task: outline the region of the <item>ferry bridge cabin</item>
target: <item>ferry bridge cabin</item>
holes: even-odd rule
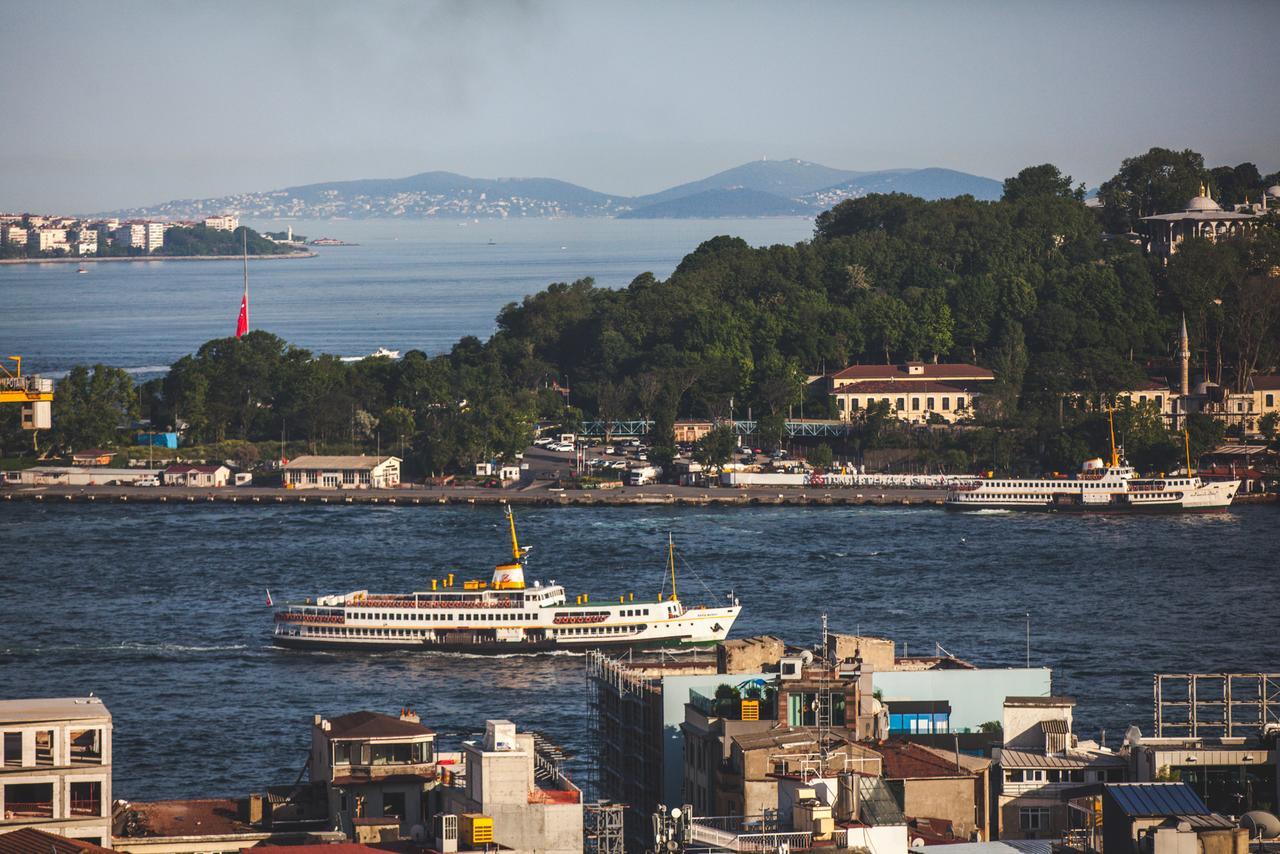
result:
[[[360,455],[356,456],[302,456],[288,462],[284,468],[284,482],[287,489],[369,489],[392,488],[399,485],[401,459],[393,456],[375,457]]]

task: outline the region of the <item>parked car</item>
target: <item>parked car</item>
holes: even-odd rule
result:
[[[161,486],[161,482],[159,478],[154,476],[150,476],[137,479],[132,484],[139,487],[157,487]]]

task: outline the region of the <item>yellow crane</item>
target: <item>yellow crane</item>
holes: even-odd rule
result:
[[[43,430],[51,428],[51,405],[54,398],[54,381],[35,375],[22,376],[22,356],[11,356],[7,359],[15,363],[15,369],[11,372],[0,360],[0,403],[18,403],[22,405],[22,428],[30,430]]]

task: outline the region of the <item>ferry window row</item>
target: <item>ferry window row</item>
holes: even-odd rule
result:
[[[562,636],[576,636],[599,635],[603,634],[608,635],[628,633],[632,630],[632,627],[611,626],[592,626],[588,627],[558,628],[554,630],[557,635]]]
[[[466,622],[509,622],[534,621],[538,618],[535,613],[519,612],[483,612],[474,614],[466,613],[414,611],[401,614],[382,613],[356,614],[351,615],[352,620],[416,621],[439,622],[453,621]]]
[[[649,608],[644,608],[642,609],[636,608],[634,609],[624,609],[620,614],[621,617],[628,617],[649,616]]]

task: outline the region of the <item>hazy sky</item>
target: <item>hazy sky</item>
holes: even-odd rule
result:
[[[945,166],[1003,179],[1025,165],[1049,161],[1092,185],[1114,173],[1121,159],[1156,145],[1200,150],[1212,166],[1252,160],[1266,173],[1280,168],[1279,2],[1028,2],[653,2],[271,2],[66,2],[5,2],[0,25],[0,129],[6,144],[0,163],[0,210],[89,211],[339,179],[400,176],[439,168],[477,176],[551,176],[622,195],[654,191],[763,156],[795,157],[849,169]]]

